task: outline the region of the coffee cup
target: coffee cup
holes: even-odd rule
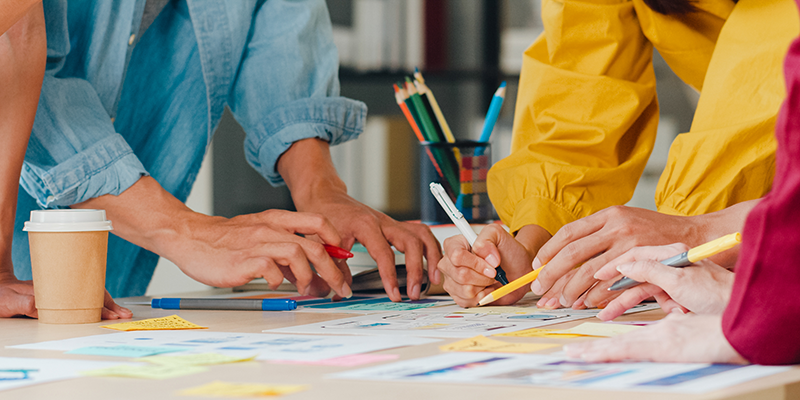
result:
[[[100,322],[104,303],[106,262],[108,242],[108,232],[112,230],[111,222],[106,219],[105,210],[64,209],[66,210],[40,210],[31,212],[30,221],[26,222],[23,230],[28,232],[29,238],[35,300],[39,321],[43,323],[58,324],[74,324]]]

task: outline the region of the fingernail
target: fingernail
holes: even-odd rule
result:
[[[410,296],[413,299],[419,299],[421,290],[421,286],[419,284],[415,284],[412,288]]]
[[[352,297],[352,291],[349,285],[346,282],[342,284],[341,291],[342,295],[344,298],[348,298]]]
[[[626,264],[622,264],[616,267],[616,270],[619,272],[624,274],[630,270],[631,263],[627,263]]]
[[[676,307],[671,310],[671,313],[682,314],[680,315],[685,315],[685,313],[681,308],[677,307]]]
[[[110,319],[120,319],[119,315],[116,312],[112,311],[109,310],[110,314]]]
[[[439,284],[442,283],[440,269],[439,271],[438,269],[434,271],[434,282],[435,284]]]
[[[545,306],[545,308],[553,309],[558,308],[559,303],[558,299],[554,298],[551,298],[547,303]]]
[[[488,267],[483,270],[483,274],[488,277],[490,278],[494,278],[496,275],[496,270],[492,268],[488,268]]]
[[[402,298],[400,293],[399,288],[395,287],[393,290],[393,293],[394,297],[399,299],[401,299],[397,301],[402,301]]]
[[[535,257],[532,264],[532,268],[535,270],[541,267],[542,265],[541,261],[537,258],[539,257]]]
[[[565,298],[563,294],[560,297],[559,301],[560,303],[563,307],[567,307],[570,305],[566,299]]]
[[[544,308],[546,305],[548,301],[548,298],[543,297],[538,301],[536,306],[539,308]]]
[[[585,308],[585,305],[583,300],[582,299],[578,299],[572,304],[571,308],[576,310],[580,309]]]
[[[486,261],[495,268],[500,265],[500,260],[493,254],[491,254],[485,258],[485,262]]]
[[[586,299],[583,302],[584,305],[588,308],[593,308],[593,306],[590,300]]]
[[[531,284],[531,288],[532,292],[538,295],[542,294],[542,287],[541,283],[537,280],[534,280]]]

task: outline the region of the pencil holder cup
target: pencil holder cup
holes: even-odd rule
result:
[[[426,224],[432,225],[453,223],[431,193],[429,186],[431,182],[441,183],[451,199],[468,222],[481,223],[491,220],[493,216],[493,209],[488,197],[486,181],[488,171],[491,166],[491,149],[489,143],[472,141],[458,141],[454,143],[438,142],[421,142],[420,161],[420,189],[421,221]]]

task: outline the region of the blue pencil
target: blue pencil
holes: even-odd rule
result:
[[[489,140],[492,133],[504,101],[504,99],[506,88],[506,81],[503,81],[495,93],[489,107],[481,135],[480,134],[479,142],[487,143]],[[475,155],[482,155],[486,147],[476,148]]]

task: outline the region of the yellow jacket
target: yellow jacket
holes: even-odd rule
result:
[[[628,202],[653,148],[659,114],[652,60],[654,46],[682,80],[702,92],[690,131],[679,135],[670,149],[668,163],[657,187],[656,203],[660,212],[677,215],[694,215],[716,211],[742,201],[759,198],[768,193],[774,170],[774,122],[785,93],[782,77],[782,61],[790,43],[800,29],[795,3],[791,0],[741,0],[736,6],[731,0],[700,0],[694,3],[700,12],[678,17],[665,16],[652,11],[640,0],[542,1],[544,32],[525,52],[516,107],[511,156],[498,162],[489,172],[488,191],[499,215],[514,233],[525,225],[536,224],[554,234],[561,226],[610,206]]]

